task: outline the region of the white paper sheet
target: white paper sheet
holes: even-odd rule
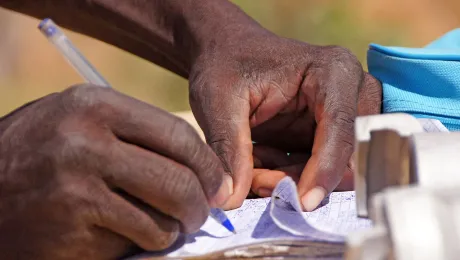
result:
[[[208,219],[199,232],[185,236],[181,243],[175,246],[168,255],[173,257],[188,256],[196,256],[232,247],[270,240],[281,240],[285,238],[313,241],[343,242],[347,234],[368,228],[372,225],[370,220],[357,218],[355,196],[355,192],[334,192],[313,212],[302,212],[300,206],[295,185],[291,178],[287,177],[280,182],[274,190],[272,198],[256,199],[245,200],[241,208],[225,212],[237,230],[237,235],[231,233],[211,218]],[[430,119],[418,119],[426,132],[449,132],[439,120]]]
[[[227,212],[228,216],[237,230],[237,234],[232,234],[210,217],[198,233],[189,235],[185,239],[185,244],[177,250],[169,254],[169,256],[180,256],[199,255],[231,247],[269,240],[276,240],[285,238],[319,241],[343,242],[345,234],[372,226],[368,219],[360,219],[356,217],[356,213],[354,192],[335,192],[316,210],[312,212],[301,212],[299,208],[295,209],[293,205],[298,199],[295,186],[291,178],[287,177],[277,185],[273,193],[273,198],[245,200],[241,208]],[[276,202],[271,204],[271,199]],[[292,234],[292,230],[297,231]]]
[[[280,181],[273,193],[270,214],[274,223],[283,230],[295,235],[307,237],[311,240],[319,240],[335,242],[343,242],[347,234],[351,232],[369,227],[371,224],[369,220],[361,219],[356,216],[356,209],[355,196],[354,192],[335,192],[330,196],[312,213],[303,213],[301,207],[298,197],[296,185],[291,178],[287,177]]]

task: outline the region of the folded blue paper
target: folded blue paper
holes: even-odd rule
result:
[[[430,44],[423,48],[388,47],[375,44],[371,44],[367,54],[369,72],[383,83],[383,113],[389,113],[401,112],[410,114],[418,118],[431,118],[440,120],[450,131],[460,131],[460,28],[449,32]]]

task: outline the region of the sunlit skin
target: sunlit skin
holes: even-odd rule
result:
[[[196,231],[205,221],[211,207],[235,208],[240,206],[251,189],[262,196],[268,196],[279,179],[286,175],[293,176],[298,183],[299,194],[304,210],[313,210],[327,194],[335,189],[352,189],[351,180],[354,118],[359,115],[380,113],[381,85],[364,71],[355,56],[345,49],[337,46],[318,46],[280,37],[265,29],[227,0],[139,0],[133,1],[99,0],[0,0],[0,6],[39,18],[51,17],[59,25],[106,42],[159,65],[190,80],[190,104],[208,144],[204,143],[190,125],[166,112],[112,90],[88,86],[78,86],[45,97],[19,108],[0,120],[0,259],[111,259],[134,253],[139,249],[162,250],[174,243],[180,232],[189,233]]]

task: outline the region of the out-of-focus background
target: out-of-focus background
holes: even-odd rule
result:
[[[366,68],[366,52],[369,43],[373,42],[386,45],[394,45],[414,47],[420,47],[459,25],[460,19],[460,1],[456,0],[293,0],[286,1],[275,0],[237,0],[233,1],[264,26],[280,35],[316,44],[335,44],[349,48],[361,61]],[[83,81],[40,33],[36,28],[39,21],[35,19],[0,9],[0,116],[30,100],[38,98],[52,92],[60,91],[71,85]],[[187,81],[161,68],[108,45],[81,35],[69,32],[69,37],[85,55],[117,90],[172,112],[189,110],[188,99]]]

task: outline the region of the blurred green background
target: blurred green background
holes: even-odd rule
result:
[[[234,2],[265,27],[284,37],[294,38],[314,44],[335,44],[349,48],[366,67],[366,53],[368,44],[374,42],[378,44],[420,47],[459,25],[460,17],[460,1],[442,0],[437,1],[429,0],[288,0],[235,0]],[[60,91],[71,85],[82,82],[82,80],[40,33],[36,28],[39,20],[0,9],[0,31],[2,36],[0,40],[0,115],[4,115],[15,108],[30,100],[38,98],[52,92]],[[72,40],[115,88],[127,94],[172,112],[189,110],[188,99],[187,81],[161,68],[113,47],[90,38],[69,32],[69,36]]]

